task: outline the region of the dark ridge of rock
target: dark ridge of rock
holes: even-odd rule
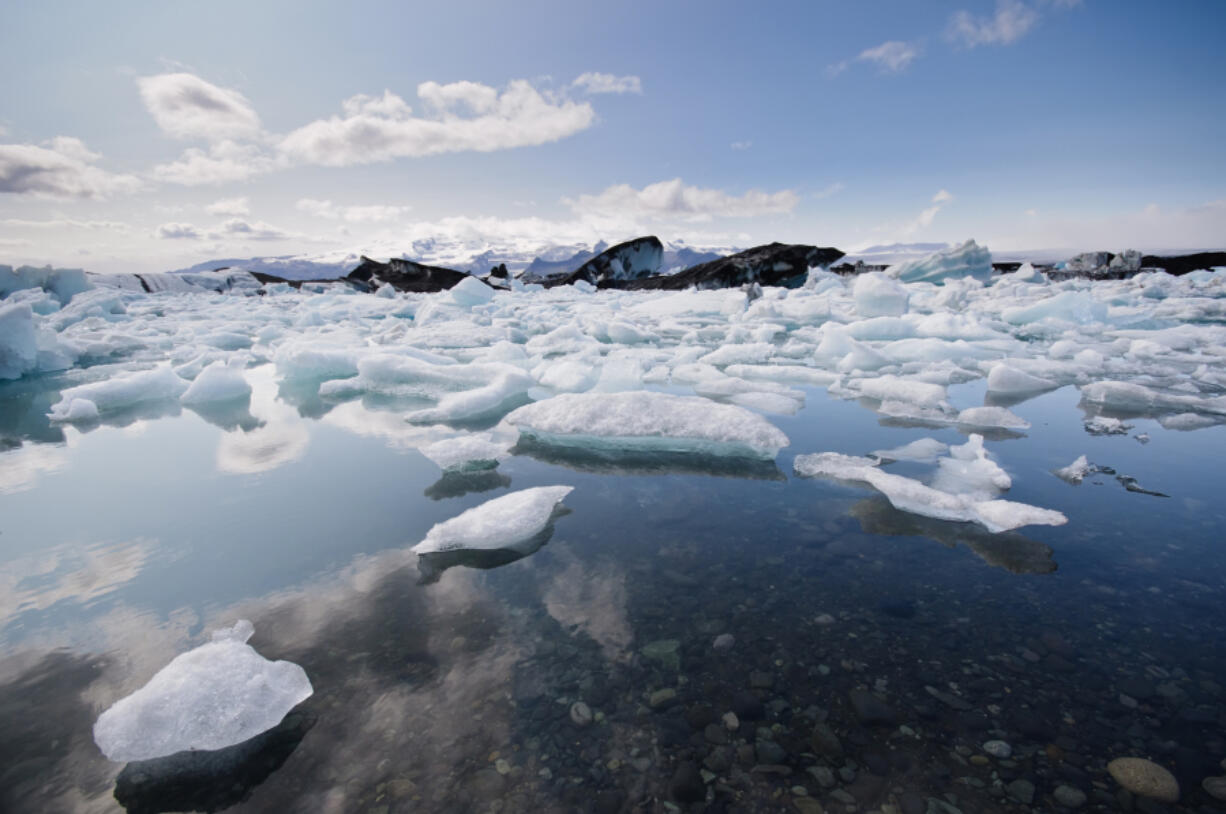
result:
[[[364,281],[347,278],[338,278],[303,280],[288,279],[265,273],[253,271],[249,272],[260,284],[270,284],[285,283],[299,291],[304,284],[321,284],[336,283],[345,284],[363,292],[373,291],[373,286]]]
[[[844,256],[844,252],[834,248],[821,248],[809,245],[772,243],[692,267],[673,275],[656,276],[602,286],[639,290],[682,290],[693,287],[703,290],[737,287],[751,283],[764,285],[794,287],[801,284],[811,266],[827,266]]]
[[[498,265],[491,268],[487,275],[489,277],[501,279],[506,279],[509,275],[508,270],[505,263],[501,263]]]
[[[608,248],[588,261],[571,273],[545,282],[546,287],[570,284],[582,280],[600,287],[619,287],[623,283],[653,277],[659,270],[663,255],[663,245],[656,236],[646,236],[627,241]]]
[[[609,246],[603,241],[599,241],[592,250],[582,249],[575,252],[571,257],[558,260],[546,260],[537,256],[519,275],[522,281],[528,283],[543,283],[563,277],[573,272],[586,262],[605,250]]]
[[[384,263],[362,256],[360,264],[346,276],[346,280],[365,283],[373,287],[375,278],[384,283],[391,284],[398,292],[431,293],[450,289],[471,275],[456,270],[425,265],[413,261],[395,258]]]
[[[1161,269],[1170,274],[1178,276],[1197,270],[1226,266],[1226,252],[1205,252],[1167,257],[1151,255],[1143,255],[1141,262],[1142,268],[1154,268]]]

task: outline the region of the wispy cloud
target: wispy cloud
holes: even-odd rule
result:
[[[249,198],[245,196],[231,198],[221,199],[205,207],[205,211],[209,214],[220,216],[245,216],[250,214]]]
[[[318,217],[336,220],[342,220],[349,223],[372,223],[392,221],[402,217],[410,211],[412,207],[397,205],[361,205],[339,206],[328,200],[306,199],[297,200],[295,207],[299,210]]]
[[[116,221],[94,220],[83,220],[59,217],[43,220],[37,220],[18,218],[10,218],[0,219],[0,226],[28,229],[70,229],[103,230],[121,232],[128,232],[131,228],[128,224]]]
[[[154,236],[160,239],[175,240],[198,240],[206,237],[206,233],[189,223],[170,222],[159,225],[154,231]]]
[[[251,222],[241,218],[232,218],[227,220],[218,228],[202,228],[190,223],[172,222],[162,224],[154,230],[154,236],[160,239],[171,240],[242,240],[271,241],[301,239],[301,235],[285,231],[269,224],[259,221]]]
[[[931,200],[931,205],[923,210],[917,217],[902,229],[902,233],[907,236],[911,236],[917,232],[931,226],[936,216],[942,208],[955,199],[946,189],[940,189]]]
[[[132,175],[110,173],[93,165],[101,156],[91,151],[77,138],[59,136],[39,146],[30,144],[12,144],[0,145],[0,192],[53,198],[104,199],[114,195],[134,192],[142,188],[142,182]]]
[[[753,142],[749,140],[743,141],[735,141],[730,144],[730,148],[733,150],[740,151],[749,150],[752,146]]]
[[[207,150],[196,148],[188,148],[177,161],[156,165],[151,174],[155,180],[188,186],[215,185],[243,181],[256,175],[271,171],[279,166],[278,161],[258,146],[226,140],[211,145]]]
[[[791,212],[800,198],[792,189],[769,193],[753,189],[741,195],[733,195],[718,189],[702,188],[685,185],[679,177],[671,180],[659,182],[637,189],[625,184],[611,186],[596,195],[582,195],[575,199],[565,199],[565,203],[580,214],[611,215],[634,217],[668,217],[692,221],[708,220],[714,217],[750,217]]]
[[[984,45],[1008,45],[1026,35],[1038,22],[1040,15],[1038,7],[1019,0],[997,0],[995,12],[992,16],[978,16],[964,10],[958,11],[952,16],[948,28],[948,38],[968,48]],[[1066,2],[1062,5],[1073,5]]]
[[[896,40],[883,42],[879,45],[865,49],[853,59],[840,61],[826,67],[826,76],[835,77],[846,71],[855,63],[861,62],[875,65],[882,74],[899,73],[907,69],[913,61],[921,55],[920,44]]]
[[[139,78],[137,82],[144,104],[162,130],[175,138],[214,141],[255,138],[261,134],[261,124],[258,116],[248,100],[238,91],[220,87],[190,73],[177,72]]]
[[[622,94],[629,93],[642,94],[642,86],[640,77],[632,75],[623,76],[594,72],[588,72],[582,74],[572,82],[572,87],[581,89],[588,94],[598,94],[605,93]]]
[[[837,194],[845,189],[845,184],[841,182],[834,182],[819,190],[813,193],[811,197],[818,199],[823,199],[831,197]]]

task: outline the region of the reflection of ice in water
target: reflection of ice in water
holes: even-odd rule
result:
[[[239,430],[224,433],[221,437],[217,453],[217,465],[220,472],[235,474],[250,474],[270,471],[300,458],[308,447],[310,435],[306,422],[293,407],[278,400],[273,366],[265,366],[247,371],[247,379],[252,385],[250,411],[263,425],[246,432]]]

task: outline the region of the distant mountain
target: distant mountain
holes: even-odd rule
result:
[[[177,274],[220,270],[224,269],[235,270],[239,269],[272,275],[288,280],[306,280],[333,279],[345,276],[358,265],[360,258],[356,256],[339,260],[312,259],[300,256],[279,256],[241,259],[233,258],[206,261],[187,268],[171,271]]]

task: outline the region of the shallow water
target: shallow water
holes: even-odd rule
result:
[[[8,811],[207,810],[282,811],[816,811],[806,797],[836,811],[1057,811],[1055,789],[1067,785],[1089,796],[1082,810],[1213,811],[1218,804],[1199,787],[1226,755],[1222,678],[1226,673],[1226,507],[1219,495],[1226,426],[1177,433],[1141,417],[1127,436],[1090,436],[1072,386],[1012,406],[1033,428],[988,438],[988,448],[1014,479],[1009,499],[1063,511],[1069,524],[1001,534],[901,513],[868,487],[794,477],[792,458],[814,450],[862,454],[928,436],[959,444],[965,437],[952,429],[891,425],[863,406],[812,389],[797,416],[769,416],[793,441],[773,464],[673,455],[602,456],[523,445],[494,472],[444,476],[412,447],[424,431],[402,421],[405,404],[384,400],[329,402],[279,389],[270,367],[250,370],[251,404],[217,413],[154,405],[93,427],[53,427],[43,418],[61,383],[53,376],[0,386],[0,565],[0,809]],[[303,665],[316,690],[279,728],[229,750],[125,766],[105,760],[90,736],[95,718],[177,655],[242,617],[254,622],[257,651]],[[544,545],[524,557],[472,556],[419,561],[409,550],[436,523],[509,490],[551,484],[575,486]],[[1175,768],[1185,794],[1175,807],[1120,795],[1104,764],[1125,755],[1149,756]],[[1070,486],[1049,473],[1082,454],[1168,497],[1131,492],[1107,474]],[[950,388],[957,408],[984,403],[981,382]],[[1011,759],[984,755],[983,742],[1009,742]],[[579,700],[596,719],[583,727],[571,720]],[[899,462],[890,471],[916,475],[926,467]],[[736,640],[726,651],[712,647],[722,633]]]

